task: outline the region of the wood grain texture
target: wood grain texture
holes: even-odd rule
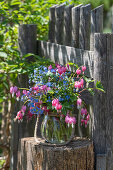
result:
[[[102,33],[103,31],[103,5],[100,6],[96,8],[91,11],[91,29],[90,44],[90,50],[94,50],[94,33]]]
[[[82,140],[80,139],[74,140],[67,145],[61,146],[54,146],[52,145],[48,146],[43,140],[39,138],[39,143],[36,143],[34,139],[35,138],[22,138],[20,142],[20,146],[18,154],[19,154],[18,165],[18,170],[94,170],[94,157],[93,146],[92,142],[86,139]]]
[[[80,49],[89,50],[90,48],[90,40],[91,24],[91,5],[89,4],[81,7],[80,8],[80,23],[79,38],[79,47]]]
[[[113,32],[113,6],[112,8],[112,34]]]
[[[11,162],[10,166],[11,170],[13,170],[17,169],[17,161],[18,157],[17,156],[19,141],[22,137],[33,136],[34,134],[35,120],[28,123],[26,119],[22,122],[19,124],[18,122],[14,122],[13,118],[12,121],[12,127],[11,150]],[[36,38],[37,29],[36,25],[20,25],[19,30],[19,48],[21,55],[21,57],[26,54],[29,53],[37,54],[36,53],[36,43],[37,45]],[[27,74],[23,74],[18,76],[18,87],[29,87],[28,84],[28,78]],[[14,109],[15,114],[14,117],[21,108],[22,104],[22,102],[19,102],[19,104],[17,104],[15,110]],[[27,59],[30,61],[33,59],[32,56]]]
[[[71,10],[74,5],[68,5],[70,6],[65,6],[64,13],[64,30],[63,41],[63,45],[70,46],[71,46],[72,34],[72,11]]]
[[[19,26],[19,31],[18,40],[19,48],[21,55],[22,56],[28,53],[32,53],[36,54],[36,42],[37,30],[37,26],[32,24],[23,24]]]
[[[55,43],[59,44],[63,44],[63,31],[64,17],[64,11],[65,5],[63,4],[60,5],[55,8]]]
[[[79,66],[84,65],[86,65],[87,69],[87,71],[85,72],[87,76],[93,77],[93,69],[94,69],[93,65],[94,61],[94,57],[93,52],[85,50],[79,49],[72,47],[70,47],[62,45],[51,43],[50,42],[38,41],[38,55],[43,56],[44,56],[51,59],[54,62],[62,64],[66,64],[68,62],[72,62],[78,64]]]
[[[79,33],[80,19],[80,8],[82,5],[81,4],[72,8],[72,39],[71,46],[77,48],[79,48]]]
[[[55,17],[55,8],[59,5],[55,5],[51,7],[50,6],[49,15],[49,30],[48,37],[48,41],[54,43],[55,41],[55,26],[56,22]]]
[[[95,84],[97,80],[102,82],[105,92],[105,93],[100,92],[96,92],[94,99],[94,119],[93,134],[93,138],[95,149],[95,153],[98,154],[105,154],[108,152],[108,148],[110,150],[111,154],[111,159],[113,163],[113,156],[112,158],[113,148],[113,85],[112,87],[113,81],[113,34],[101,34],[97,33],[95,34],[94,49],[94,54],[95,58],[94,59],[94,74]],[[108,164],[107,170],[109,170],[111,166],[112,165]]]
[[[106,161],[106,155],[104,154],[98,154],[96,158],[96,170],[101,170],[99,169],[106,170],[106,163],[107,159]]]

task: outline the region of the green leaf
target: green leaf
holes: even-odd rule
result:
[[[95,81],[90,79],[92,78],[88,78],[84,76],[84,80],[88,83],[93,82]]]
[[[70,62],[66,64],[69,64],[69,66],[72,66],[76,64]]]
[[[54,94],[54,91],[52,90],[50,90],[46,93]]]
[[[4,52],[0,52],[0,57],[5,58],[7,58],[7,53]]]
[[[31,56],[35,56],[35,55],[31,53],[28,53],[24,55],[21,57],[24,58]]]
[[[90,95],[94,95],[94,91],[93,88],[88,88],[87,90],[92,94]]]
[[[11,3],[12,7],[14,5],[20,5],[22,3],[20,1],[16,0],[12,0]]]
[[[0,103],[4,101],[3,97],[0,97]]]
[[[5,82],[3,82],[3,86],[4,85],[6,89],[9,89],[8,84]]]
[[[99,81],[97,81],[96,84],[96,89],[97,89],[105,93],[102,83]]]

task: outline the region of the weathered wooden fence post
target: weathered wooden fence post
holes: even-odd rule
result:
[[[19,122],[14,122],[12,119],[12,131],[11,148],[11,161],[10,166],[11,170],[16,170],[17,168],[17,162],[18,156],[17,156],[19,144],[19,139],[21,139],[23,137],[33,136],[34,134],[34,127],[35,123],[31,122],[27,123],[26,120],[19,124],[17,123]],[[36,53],[36,48],[37,44],[36,40],[37,32],[37,26],[35,25],[30,25],[24,24],[19,26],[19,48],[21,55],[21,57],[26,54],[29,53],[37,54]],[[28,78],[26,74],[22,74],[24,75],[19,76],[19,82],[18,86],[28,87]],[[17,109],[16,107],[15,114],[13,117],[14,118],[16,114],[19,109],[19,104]],[[29,61],[33,59],[32,55],[31,57],[28,58]]]
[[[79,5],[72,8],[72,39],[71,46],[77,48],[79,48],[79,33],[80,19],[80,7],[83,5]]]
[[[103,31],[103,5],[100,6],[96,8],[91,11],[91,29],[90,44],[90,50],[94,50],[94,33],[102,33]]]
[[[70,46],[71,46],[72,32],[72,10],[71,10],[74,5],[68,5],[70,6],[65,6],[64,13],[64,34],[63,38],[64,36],[63,45]]]
[[[49,42],[54,43],[55,41],[55,26],[56,22],[55,17],[55,8],[59,5],[55,5],[51,7],[50,6],[49,17],[49,31],[48,38]]]
[[[64,15],[64,11],[65,5],[63,4],[60,5],[55,8],[55,43],[58,44],[63,44],[63,29]]]
[[[80,8],[80,21],[79,36],[79,48],[82,49],[89,50],[90,48],[90,34],[91,30],[90,32],[91,28],[90,30],[91,26],[91,6],[89,3],[88,5],[82,6]]]
[[[113,32],[113,5],[112,7],[112,34]]]
[[[103,85],[105,92],[105,93],[100,92],[96,92],[95,96],[94,97],[94,117],[93,134],[93,138],[95,150],[95,153],[97,157],[97,170],[99,170],[100,164],[102,165],[101,168],[102,170],[106,170],[105,164],[102,163],[103,159],[105,160],[105,154],[106,156],[107,165],[107,170],[112,170],[113,168],[113,119],[113,34],[103,34],[97,33],[95,34],[94,45],[94,74],[95,84],[97,80],[98,81],[101,81]]]

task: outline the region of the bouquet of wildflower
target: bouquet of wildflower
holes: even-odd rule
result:
[[[86,66],[77,67],[75,71],[68,71],[70,70],[70,66],[73,63],[69,63],[64,66],[57,64],[54,66],[50,65],[49,67],[46,67],[42,65],[35,69],[33,75],[31,75],[31,79],[34,85],[29,89],[19,88],[15,86],[10,88],[10,93],[14,96],[15,94],[18,101],[21,95],[21,99],[24,103],[20,111],[17,113],[16,120],[21,121],[23,118],[25,114],[26,110],[26,105],[28,106],[29,110],[28,114],[30,118],[31,116],[35,114],[39,115],[42,114],[49,115],[53,114],[57,116],[65,117],[65,122],[68,124],[72,125],[76,124],[76,117],[72,117],[72,112],[74,108],[75,104],[81,113],[81,125],[85,125],[86,128],[90,118],[90,116],[85,106],[85,104],[83,100],[82,102],[81,95],[84,90],[94,91],[93,90],[93,89],[88,86],[89,82],[93,82],[84,75],[85,69],[86,71]],[[22,90],[22,97],[21,94],[20,89],[21,90]]]

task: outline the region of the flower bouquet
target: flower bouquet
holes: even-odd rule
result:
[[[75,64],[69,63],[64,66],[57,64],[52,66],[52,64],[48,67],[42,65],[35,69],[33,74],[30,76],[30,80],[33,84],[33,86],[28,89],[26,88],[10,87],[10,92],[14,98],[15,95],[18,101],[21,95],[21,99],[24,103],[20,111],[18,111],[17,115],[15,119],[15,120],[22,121],[24,116],[26,115],[30,118],[35,114],[39,116],[44,113],[44,119],[41,126],[41,133],[43,138],[47,141],[51,143],[64,143],[62,144],[69,142],[72,138],[74,134],[74,128],[76,125],[77,120],[76,119],[75,115],[73,114],[74,108],[76,105],[79,110],[81,116],[81,123],[80,121],[81,126],[87,127],[88,124],[90,119],[90,116],[87,110],[85,103],[81,98],[82,92],[86,90],[90,91],[92,94],[94,89],[89,87],[89,83],[93,81],[85,76],[84,73],[86,69],[86,66],[77,67]],[[70,71],[71,66],[75,67],[75,71]],[[30,110],[26,112],[26,107]],[[22,90],[22,96],[21,94],[20,90],[21,92]]]

